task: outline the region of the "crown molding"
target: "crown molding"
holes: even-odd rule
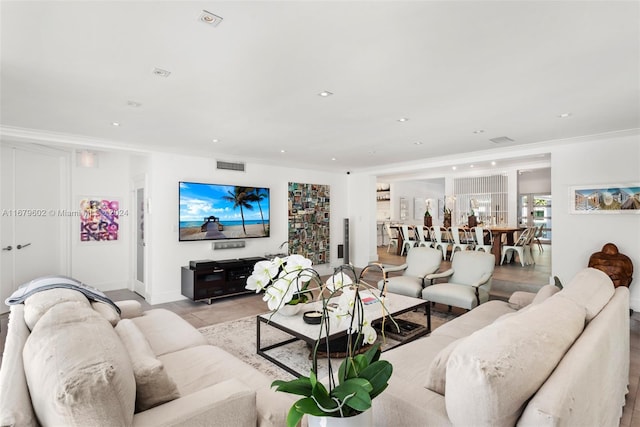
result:
[[[139,147],[125,144],[116,141],[89,137],[87,136],[70,134],[58,132],[7,126],[2,125],[0,128],[0,138],[4,141],[18,143],[30,143],[72,148],[80,147],[107,150],[116,150],[125,151],[133,153],[149,153],[155,151],[150,149],[143,149]]]

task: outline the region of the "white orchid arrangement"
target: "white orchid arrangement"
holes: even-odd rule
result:
[[[322,303],[322,316],[316,345],[313,350],[313,365],[309,377],[302,377],[289,381],[276,380],[271,384],[276,390],[302,396],[290,409],[287,419],[287,427],[295,427],[305,414],[330,417],[351,417],[369,409],[374,398],[386,389],[393,369],[389,362],[380,359],[380,344],[376,343],[377,333],[366,316],[360,292],[362,287],[377,289],[365,283],[361,276],[371,267],[379,268],[386,283],[386,273],[380,264],[373,264],[366,267],[357,275],[353,266],[347,265],[336,268],[334,274],[323,284],[318,273],[311,266],[311,261],[299,255],[291,255],[285,258],[276,258],[271,261],[260,261],[255,265],[253,273],[247,280],[246,288],[265,293],[264,298],[270,309],[276,311],[285,304],[291,303],[298,294],[318,290],[318,298]],[[332,326],[346,330],[346,350],[347,356],[341,364],[337,376],[332,373],[330,341],[325,339],[329,384],[325,387],[317,378],[317,356],[322,336],[329,337]],[[378,295],[369,293],[378,300],[383,311],[383,323],[388,315],[382,294]],[[357,354],[364,345],[372,345],[364,354]],[[310,287],[313,282],[317,287]]]
[[[308,301],[309,283],[314,278],[320,279],[318,273],[311,268],[313,262],[301,255],[294,254],[284,258],[276,257],[272,260],[259,261],[254,266],[253,274],[247,279],[245,289],[254,290],[258,293],[264,291],[263,300],[267,302],[269,310],[276,311],[286,304],[295,304]]]
[[[247,280],[246,289],[253,290],[257,293],[264,291],[263,299],[270,310],[275,312],[285,305],[289,304],[293,305],[309,301],[313,291],[321,292],[322,288],[320,276],[312,267],[312,261],[301,255],[293,254],[283,258],[276,257],[272,260],[260,261],[254,265],[253,273]],[[356,306],[356,301],[359,297],[357,287],[353,287],[354,281],[350,275],[346,273],[344,268],[339,268],[326,282],[326,288],[332,298],[341,290],[341,294],[337,298],[337,305],[326,312],[330,319],[334,319],[339,327],[348,322],[352,322]],[[377,338],[377,333],[366,318],[362,310],[359,321],[358,329],[363,335],[365,344],[372,344]],[[316,287],[310,287],[311,281],[315,282]]]
[[[359,293],[359,286],[351,286],[355,283],[350,276],[344,272],[344,269],[340,269],[334,275],[327,279],[326,283],[326,288],[333,294],[340,290],[342,294],[338,297],[337,304],[331,310],[327,310],[329,317],[337,320],[338,327],[348,324],[347,331],[349,335],[359,332],[362,336],[362,340],[364,344],[373,344],[377,338],[377,333],[366,316],[364,310],[357,304],[362,304]],[[384,304],[384,297],[380,296],[378,299]]]

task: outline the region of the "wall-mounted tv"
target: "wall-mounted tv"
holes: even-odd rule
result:
[[[179,241],[188,241],[240,239],[269,237],[270,192],[268,188],[213,184],[190,182],[179,182]]]

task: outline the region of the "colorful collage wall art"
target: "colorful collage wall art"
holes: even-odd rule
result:
[[[108,241],[117,241],[118,239],[120,209],[118,200],[109,200],[102,198],[85,198],[80,201],[80,241],[85,242]]]
[[[302,255],[311,260],[314,265],[330,263],[330,185],[296,183],[289,183],[288,212],[288,235],[289,253]]]

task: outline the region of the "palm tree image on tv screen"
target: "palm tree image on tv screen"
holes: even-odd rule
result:
[[[200,183],[192,182],[179,182],[179,241],[221,240],[269,237],[269,219],[270,193],[269,188]]]

